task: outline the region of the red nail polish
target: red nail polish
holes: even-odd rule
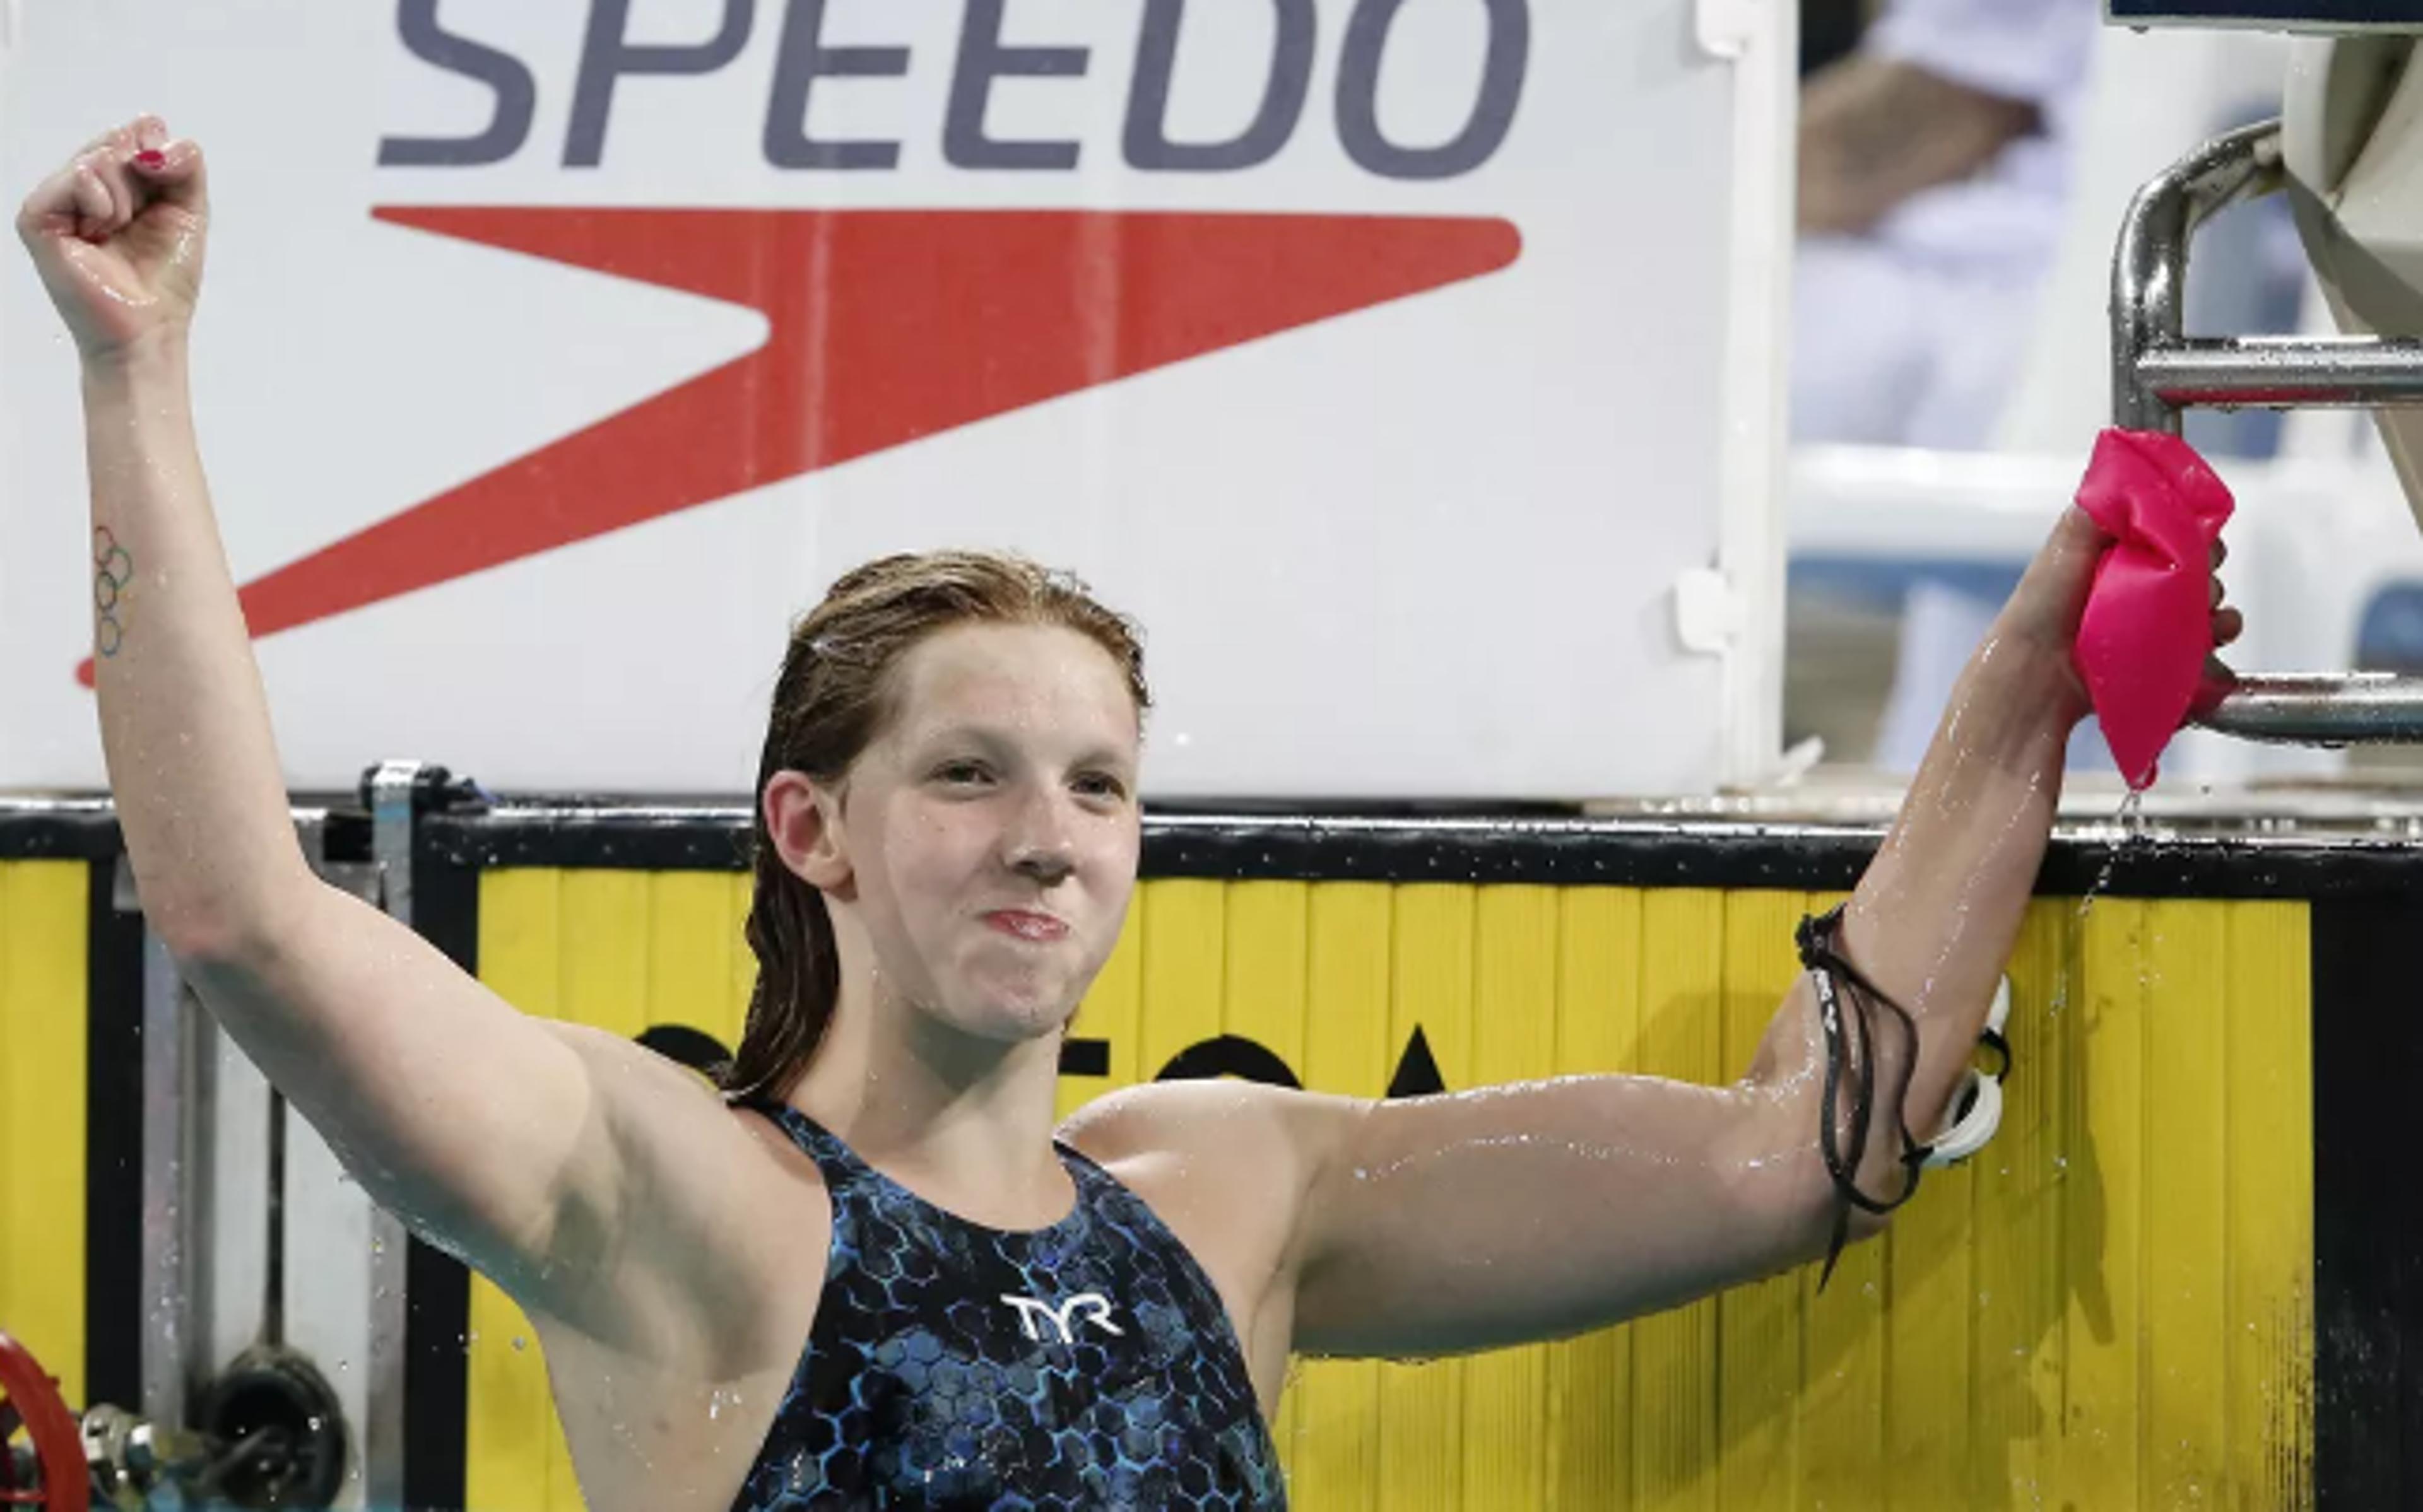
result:
[[[134,160],[136,165],[148,170],[157,170],[165,166],[166,160],[164,154],[157,150],[147,150],[136,154]]]

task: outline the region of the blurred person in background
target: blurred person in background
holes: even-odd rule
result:
[[[1793,441],[1972,450],[1988,446],[2025,353],[2038,296],[2061,244],[2074,134],[2102,9],[2096,0],[1805,0],[1791,409]],[[1991,620],[2003,586],[1982,598],[1979,586],[1922,577],[1904,601],[1894,686],[1871,761],[1888,770],[1913,770],[1958,669]]]
[[[2099,0],[1890,0],[1850,52],[1815,70],[1803,83],[1799,147],[1793,427],[1796,440],[1966,449],[1987,446],[2019,363],[2035,298],[2061,240],[2073,130],[2100,16]]]

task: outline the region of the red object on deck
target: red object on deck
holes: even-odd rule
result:
[[[7,1333],[0,1331],[0,1507],[28,1507],[49,1512],[89,1512],[90,1480],[77,1421],[60,1395],[56,1380],[46,1374],[29,1351]],[[28,1485],[18,1485],[13,1456],[8,1447],[22,1426],[34,1450],[35,1479]]]

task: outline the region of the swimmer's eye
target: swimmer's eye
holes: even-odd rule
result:
[[[1080,795],[1112,801],[1123,801],[1128,795],[1127,788],[1119,779],[1107,773],[1084,773],[1076,778],[1072,785]]]
[[[932,780],[948,786],[961,787],[978,785],[989,781],[992,774],[982,763],[970,761],[952,761],[935,767],[931,775]]]

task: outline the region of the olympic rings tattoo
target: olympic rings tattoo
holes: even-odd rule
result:
[[[95,574],[94,601],[97,617],[95,636],[98,654],[104,658],[114,657],[122,644],[125,627],[118,613],[134,580],[135,565],[130,555],[106,526],[94,528]]]

